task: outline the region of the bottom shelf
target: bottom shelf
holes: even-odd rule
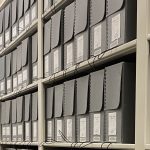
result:
[[[85,144],[81,143],[44,143],[43,145],[47,147],[59,147],[74,148],[85,148],[100,149],[123,149],[134,150],[135,148],[135,144],[129,144],[113,143],[83,143]]]
[[[38,146],[38,142],[0,142],[1,145],[12,145],[25,146]]]
[[[0,142],[1,145],[11,145],[16,146],[14,145],[21,146],[41,146],[39,147],[43,146],[47,147],[60,148],[81,148],[98,149],[112,149],[133,150],[135,149],[135,144],[129,144],[113,143],[66,143],[58,142],[52,143],[48,142],[40,144],[37,143],[39,142]],[[145,149],[150,149],[150,145],[146,145]]]

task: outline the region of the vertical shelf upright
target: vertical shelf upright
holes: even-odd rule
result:
[[[149,4],[149,0],[137,0],[137,39],[136,58],[136,111],[135,115],[136,119],[135,124],[135,150],[144,150],[146,145],[148,141],[149,143],[150,127],[150,117],[148,117],[150,113],[149,107],[150,103],[150,96],[149,92],[150,88],[150,64],[149,47],[149,43],[147,39],[149,30],[149,8],[150,10]]]
[[[43,143],[45,139],[45,111],[44,107],[45,107],[44,85],[42,84],[43,72],[43,22],[42,18],[43,10],[43,0],[38,0],[38,80],[39,78],[38,83],[38,150],[44,150]]]

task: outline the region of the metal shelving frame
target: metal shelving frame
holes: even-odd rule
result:
[[[14,41],[10,43],[8,47],[4,49],[0,52],[0,56],[4,55],[11,51],[14,47],[18,45],[21,40],[30,35],[36,30],[38,31],[38,81],[18,91],[11,93],[0,98],[1,101],[7,99],[11,98],[18,95],[18,94],[22,94],[34,89],[38,88],[38,143],[30,142],[15,143],[13,142],[0,142],[0,146],[5,145],[21,145],[38,146],[38,150],[44,150],[44,148],[49,147],[49,148],[58,147],[71,148],[72,145],[68,143],[46,143],[45,140],[45,89],[44,85],[49,84],[55,80],[61,80],[69,76],[73,76],[75,71],[82,72],[89,69],[93,63],[100,66],[113,60],[120,58],[129,54],[136,53],[136,97],[135,134],[135,144],[127,144],[115,143],[111,144],[107,143],[94,143],[90,144],[85,142],[82,146],[86,148],[99,149],[103,148],[104,149],[143,150],[150,150],[150,98],[150,55],[149,51],[150,31],[150,0],[137,0],[137,39],[106,52],[102,54],[95,58],[92,58],[87,61],[85,61],[76,66],[76,65],[64,71],[57,73],[56,74],[44,79],[43,76],[43,30],[44,20],[48,18],[57,10],[61,9],[69,0],[61,0],[56,4],[50,8],[43,14],[43,0],[38,0],[38,19],[27,29]],[[7,3],[6,0],[3,0],[2,4],[0,4],[0,8]],[[77,143],[73,145],[78,148],[80,148],[81,143]]]

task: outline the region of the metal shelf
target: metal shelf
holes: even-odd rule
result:
[[[135,144],[129,144],[113,143],[114,144],[106,143],[90,143],[92,144],[87,143],[81,144],[83,143],[73,143],[75,144],[69,143],[44,143],[43,145],[46,147],[60,147],[75,148],[85,148],[100,149],[123,149],[134,150],[135,146]]]
[[[25,146],[23,145],[28,146],[38,146],[38,142],[0,142],[1,145],[12,145]]]
[[[20,43],[22,40],[29,36],[33,34],[37,29],[38,20],[34,20],[36,21],[33,21],[31,25],[27,28],[19,35],[18,36],[15,40],[11,41],[7,47],[0,51],[0,57],[10,52],[16,48]]]
[[[130,54],[136,53],[136,97],[135,128],[135,144],[128,144],[114,143],[109,145],[108,143],[103,144],[101,143],[91,143],[93,144],[83,143],[82,147],[94,149],[101,149],[101,145],[103,149],[116,149],[121,150],[125,149],[136,150],[150,150],[150,144],[144,144],[146,143],[150,143],[150,117],[148,117],[150,113],[150,108],[149,110],[150,102],[150,66],[149,48],[150,34],[150,1],[148,0],[137,0],[137,39],[113,49],[102,54],[96,57],[83,62],[68,69],[57,73],[45,79],[40,79],[43,74],[43,29],[44,21],[48,20],[53,14],[57,11],[74,0],[61,0],[50,8],[43,14],[43,0],[38,0],[38,19],[32,23],[30,27],[22,32],[19,36],[0,52],[0,56],[1,56],[10,52],[16,47],[17,47],[22,40],[37,30],[38,30],[38,77],[40,80],[20,90],[1,97],[0,98],[1,101],[18,96],[25,93],[38,88],[38,139],[38,143],[30,142],[0,142],[0,148],[3,150],[3,145],[7,145],[38,146],[38,150],[44,150],[45,147],[64,147],[72,149],[72,145],[68,143],[45,143],[45,121],[44,117],[45,113],[44,95],[45,91],[44,84],[49,84],[56,80],[60,80],[66,77],[73,76],[76,69],[79,73],[92,68],[92,64],[100,66],[116,59],[121,58]],[[3,0],[0,5],[0,9],[1,9],[11,0]],[[77,143],[75,147],[80,148],[81,143]]]
[[[10,1],[11,0],[1,0],[0,3],[1,1],[0,6],[0,10],[4,8]]]
[[[75,0],[68,0],[70,1],[66,0],[60,0],[57,2],[44,12],[43,16],[42,14],[42,19],[45,20],[45,19],[49,19],[51,15],[52,15],[59,10],[69,4]]]
[[[150,40],[150,34],[148,34],[147,39],[149,42]]]
[[[145,150],[150,150],[150,144],[146,144],[145,146]]]
[[[15,96],[19,96],[26,93],[30,91],[38,88],[38,81],[36,81],[36,82],[31,84],[26,87],[24,87],[21,89],[8,94],[1,97],[0,96],[0,101],[6,100],[12,98],[17,97]]]
[[[129,54],[135,53],[136,51],[136,40],[134,40],[132,41],[127,43],[113,49],[105,52],[106,53],[100,54],[100,55],[83,62],[82,62],[79,64],[62,71],[59,72],[42,80],[42,83],[47,84],[49,84],[55,80],[56,81],[63,79],[66,77],[73,76],[76,74],[74,73],[78,73],[91,69],[93,69],[92,65],[97,66],[97,65],[99,66],[111,61],[120,58]]]

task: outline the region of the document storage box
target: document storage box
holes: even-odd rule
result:
[[[17,48],[17,88],[19,91],[22,87],[22,80],[23,82],[22,77],[22,45],[19,45]]]
[[[24,107],[23,109],[24,103],[24,96],[20,96],[22,97],[18,97],[17,100],[17,141],[20,142],[24,141],[24,116],[23,118],[24,112]]]
[[[88,7],[89,9],[89,1],[87,0],[76,0],[75,3],[75,9],[76,7],[75,12],[75,47],[76,51],[75,60],[76,63],[79,63],[83,61],[88,59],[89,57],[89,15],[88,11],[89,13]]]
[[[5,112],[6,108],[6,103],[5,102],[1,102],[1,132],[2,130],[1,135],[1,139],[2,141],[6,141],[6,128],[5,124],[6,112],[5,114],[6,110]]]
[[[2,96],[6,94],[6,64],[5,60],[6,62],[6,58],[7,57],[3,56],[1,57],[0,58],[0,67],[1,65],[0,74],[0,96]]]
[[[97,71],[90,74],[91,77],[90,82],[90,105],[89,109],[90,115],[90,141],[93,142],[101,142],[101,144],[104,140],[104,105],[103,96],[104,74],[104,70],[99,70],[101,71]]]
[[[105,72],[106,76],[105,85],[105,93],[104,91],[105,97],[105,107],[104,105],[105,111],[105,142],[129,143],[134,143],[135,131],[135,65],[131,63],[127,63],[124,62],[117,64],[107,67],[106,66]]]
[[[12,3],[12,14],[11,12],[12,17],[11,15],[12,21],[12,40],[14,40],[17,36],[19,31],[18,22],[18,0],[13,0]]]
[[[37,142],[38,140],[38,96],[37,92],[33,93],[32,94],[32,140],[33,142]]]
[[[76,101],[76,94],[75,96],[76,92],[76,84],[75,80],[71,80],[64,83],[65,90],[64,93],[64,118],[65,136],[68,142],[76,142],[76,119],[75,115]]]
[[[51,52],[50,54],[51,48],[51,20],[50,20],[45,24],[44,29],[44,77],[47,77],[51,75],[51,69],[52,71],[51,67],[52,69],[51,62]]]
[[[30,0],[31,6],[31,22],[32,22],[37,19],[37,14],[38,10],[37,12],[38,7],[38,3],[37,0]]]
[[[49,87],[51,88],[47,88],[46,93],[46,141],[53,142],[54,140],[54,129],[55,131],[54,124],[54,87]]]
[[[54,109],[55,125],[55,141],[59,142],[63,142],[64,140],[64,127],[63,112],[63,106],[64,90],[64,85],[62,84],[55,86],[55,92],[54,96],[55,102]]]
[[[90,53],[91,56],[95,56],[100,54],[107,49],[106,32],[106,0],[91,0],[90,3],[90,45],[91,43],[90,50],[91,48]]]
[[[5,24],[4,19],[4,10],[3,8],[0,12],[0,49],[1,51],[4,47],[4,22]]]
[[[12,63],[12,69],[13,83],[13,91],[16,91],[17,89],[18,82],[17,79],[17,49],[15,49],[12,53],[13,58],[11,59],[13,60]]]
[[[65,8],[64,13],[64,67],[65,69],[70,67],[74,65],[75,60],[74,59],[75,52],[74,43],[74,32],[75,16],[75,4],[74,2],[72,3],[68,6]]]
[[[38,35],[36,32],[32,37],[32,82],[34,82],[38,80]]]
[[[25,28],[29,27],[31,23],[31,17],[30,4],[30,0],[24,0],[24,12],[25,16],[24,14],[25,18],[25,23],[24,21],[25,25]]]
[[[5,46],[7,47],[11,40],[11,3],[9,3],[5,8]]]
[[[89,105],[88,107],[89,103],[89,75],[82,77],[77,79],[77,132],[76,130],[77,134],[77,142],[89,142],[89,115],[88,110],[89,112]]]
[[[13,99],[12,102],[12,114],[11,112],[12,116],[12,126],[11,124],[12,128],[12,141],[16,142],[17,140],[17,99]]]
[[[11,101],[9,100],[5,102],[5,122],[6,124],[5,129],[6,141],[9,142],[11,141]]]
[[[24,107],[25,105],[24,121],[25,121],[24,126],[25,127],[24,132],[24,140],[29,142],[30,140],[31,142],[31,97],[32,99],[31,94],[28,94],[24,96],[25,100],[25,104]]]
[[[18,0],[18,13],[19,27],[19,34],[23,32],[25,28],[24,14],[24,0]]]
[[[31,52],[32,54],[31,50],[32,46],[31,48],[31,38],[30,37],[26,38],[26,39],[22,41],[22,86],[25,87],[31,83],[32,79],[32,56]]]
[[[60,11],[56,13],[56,14],[52,16],[52,30],[51,47],[52,50],[51,51],[52,69],[52,74],[55,73],[56,73],[62,70],[63,68],[63,12],[61,9]]]
[[[137,13],[136,9],[137,3],[136,5],[136,0],[131,0],[133,1],[127,0],[107,0],[107,19],[108,37],[108,49],[115,47],[130,41],[136,38],[136,17]]]
[[[12,53],[10,53],[6,55],[6,89],[7,89],[6,93],[8,94],[12,92],[12,71],[11,66],[12,68],[12,61],[13,63],[12,58]]]

